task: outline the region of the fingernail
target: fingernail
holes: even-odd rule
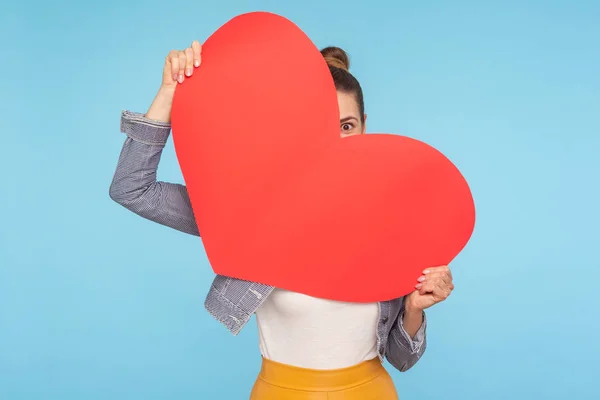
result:
[[[184,79],[184,78],[183,74],[180,74],[178,78],[179,83],[182,83]]]
[[[178,75],[177,74],[173,74],[173,79],[174,81],[178,81]]]
[[[192,69],[191,68],[187,68],[185,72],[188,77],[191,76],[192,72]]]
[[[195,60],[194,65],[196,66],[194,67],[199,67],[200,63],[200,61],[199,60]]]
[[[422,286],[422,284],[420,283],[416,285],[415,286],[416,289],[420,289]]]
[[[427,269],[423,271],[423,274],[427,274],[431,272]]]
[[[418,278],[418,282],[423,282],[426,278],[423,276],[422,276]]]

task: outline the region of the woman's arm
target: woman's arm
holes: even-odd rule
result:
[[[125,111],[121,115],[121,131],[127,135],[110,188],[110,197],[115,201],[131,211],[145,218],[189,234],[199,235],[187,190],[183,185],[156,181],[156,174],[161,155],[171,130],[170,120],[173,97],[178,83],[183,83],[185,77],[193,75],[194,67],[199,67],[201,60],[201,47],[199,41],[194,41],[191,46],[183,51],[171,51],[167,56],[164,67],[161,87],[146,115]]]
[[[388,339],[386,356],[392,365],[400,371],[405,371],[411,368],[422,356],[426,347],[426,319],[424,310],[438,303],[446,300],[454,289],[453,277],[448,266],[440,266],[432,268],[426,268],[415,286],[416,290],[403,298],[402,305],[398,318],[391,331]]]
[[[156,181],[156,174],[162,152],[170,132],[170,127],[168,123],[152,120],[141,114],[125,111],[121,115],[121,131],[127,135],[110,188],[110,197],[116,202],[131,211],[147,219],[192,235],[199,235],[188,194],[184,185]]]
[[[393,366],[400,371],[404,372],[411,368],[422,356],[426,348],[426,327],[427,323],[425,313],[420,310],[406,309],[406,297],[405,297],[399,314],[390,332],[386,349],[386,357]]]

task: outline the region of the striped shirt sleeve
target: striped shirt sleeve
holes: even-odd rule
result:
[[[142,114],[128,111],[123,111],[121,115],[121,132],[125,133],[127,137],[122,148],[113,179],[109,191],[111,199],[136,214],[155,222],[189,234],[199,236],[198,230],[187,190],[184,185],[157,181],[157,171],[161,155],[171,131],[171,127],[169,123],[150,120]]]

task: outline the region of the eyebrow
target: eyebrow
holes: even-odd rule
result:
[[[358,119],[352,116],[348,116],[340,119],[340,123],[344,123],[350,121],[350,120],[354,120],[358,122]]]

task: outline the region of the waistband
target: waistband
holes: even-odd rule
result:
[[[368,382],[376,378],[383,373],[387,373],[380,360],[377,358],[346,368],[331,370],[316,370],[297,367],[274,362],[263,357],[259,378],[270,384],[290,389],[309,391],[331,391],[342,390]]]

